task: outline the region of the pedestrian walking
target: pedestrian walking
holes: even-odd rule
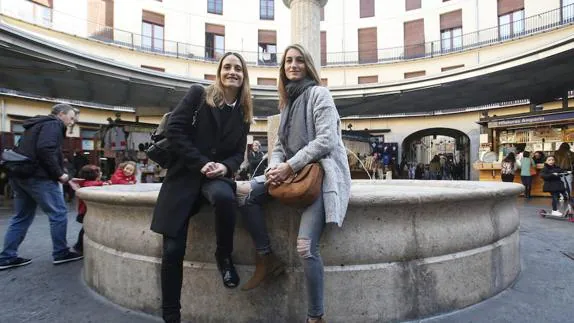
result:
[[[75,109],[69,105],[63,104],[53,105],[50,115],[33,117],[24,122],[25,131],[15,152],[25,156],[34,162],[35,167],[30,175],[22,177],[11,176],[10,181],[14,194],[14,204],[15,214],[11,219],[4,240],[4,247],[0,255],[0,270],[31,264],[31,259],[18,257],[18,249],[35,217],[36,208],[38,205],[49,218],[53,250],[53,264],[57,265],[82,259],[82,255],[70,250],[67,244],[67,207],[63,195],[62,184],[68,182],[69,177],[64,170],[62,148],[67,126],[73,125],[76,117]]]

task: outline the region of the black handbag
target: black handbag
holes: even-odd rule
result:
[[[24,155],[18,153],[13,150],[9,149],[5,149],[1,155],[1,163],[7,170],[9,176],[20,178],[27,178],[32,176],[36,171],[38,166],[37,162]]]
[[[151,136],[153,142],[146,151],[146,154],[149,159],[155,162],[162,168],[169,168],[175,158],[174,154],[171,148],[171,144],[166,136],[165,136],[171,112],[167,112],[162,118],[158,126]],[[200,98],[193,103],[194,110],[191,127],[195,128],[197,121],[198,114],[203,104],[201,103],[204,96],[203,92],[202,95],[197,97]]]

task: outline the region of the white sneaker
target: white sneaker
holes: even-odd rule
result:
[[[554,210],[551,212],[552,217],[553,216],[563,216],[563,215],[560,211]]]

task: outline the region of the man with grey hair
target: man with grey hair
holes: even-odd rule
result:
[[[64,170],[63,163],[62,145],[65,137],[66,127],[74,124],[76,116],[76,111],[72,106],[65,104],[57,104],[52,107],[50,115],[33,117],[24,122],[25,131],[15,151],[29,158],[34,165],[29,174],[24,175],[20,174],[11,176],[10,183],[14,192],[14,204],[15,214],[11,219],[4,240],[4,248],[0,254],[0,270],[28,265],[32,260],[18,257],[17,251],[34,219],[37,205],[48,216],[50,223],[51,236],[53,245],[53,264],[60,264],[82,259],[82,255],[72,251],[68,248],[66,236],[67,232],[67,207],[63,197],[62,184],[70,180]]]

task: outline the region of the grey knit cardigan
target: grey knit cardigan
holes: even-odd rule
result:
[[[306,91],[310,91],[305,107],[307,120],[313,122],[307,122],[306,127],[300,127],[306,120],[291,120],[294,129],[306,129],[307,134],[306,138],[314,138],[303,148],[296,153],[293,157],[286,161],[295,173],[311,162],[319,160],[325,174],[322,186],[326,223],[336,223],[341,227],[345,216],[349,200],[351,181],[350,172],[345,148],[342,140],[340,128],[340,118],[332,97],[328,89],[321,86],[314,86]],[[284,161],[286,157],[281,139],[277,138],[270,158],[269,169]],[[280,117],[285,118],[286,108],[281,113]],[[303,113],[298,115],[304,117]]]

